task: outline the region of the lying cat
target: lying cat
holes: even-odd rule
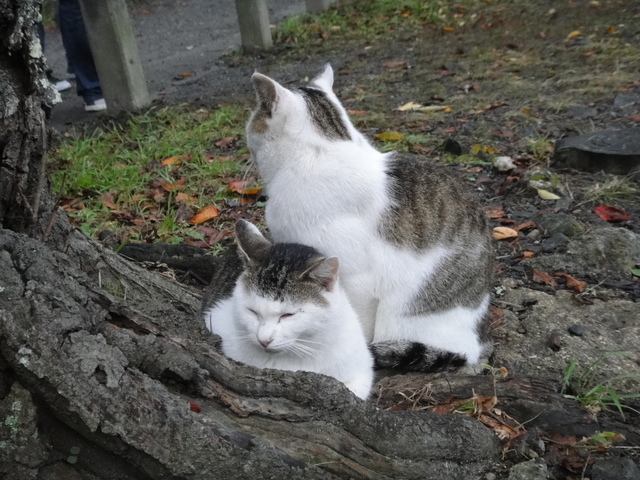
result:
[[[239,257],[220,268],[207,293],[205,320],[208,329],[221,337],[224,354],[233,359],[256,367],[295,371],[300,370],[320,373],[331,376],[344,383],[354,394],[363,399],[368,397],[373,381],[373,360],[366,343],[360,323],[338,279],[339,261],[334,257],[327,258],[311,247],[298,244],[271,244],[252,223],[241,220],[235,225]]]
[[[247,125],[248,146],[264,180],[267,195],[266,220],[273,238],[279,242],[300,242],[341,259],[341,280],[360,319],[378,367],[395,367],[426,371],[456,368],[466,364],[475,365],[487,358],[493,350],[487,315],[492,269],[492,248],[486,217],[475,198],[456,180],[417,157],[379,153],[355,127],[332,90],[333,72],[328,64],[310,85],[291,91],[258,72],[251,76],[258,102]]]

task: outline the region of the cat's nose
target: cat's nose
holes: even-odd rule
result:
[[[265,348],[267,348],[272,342],[272,340],[260,340],[259,343]]]

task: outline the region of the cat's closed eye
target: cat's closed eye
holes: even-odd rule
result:
[[[257,317],[258,315],[258,313],[254,310],[250,308],[246,309],[251,313]]]
[[[281,320],[285,318],[288,318],[296,314],[294,313],[283,313],[282,315],[281,313],[279,320]]]

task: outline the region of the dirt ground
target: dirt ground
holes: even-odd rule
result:
[[[595,384],[627,375],[614,385],[618,393],[640,393],[640,278],[631,271],[640,267],[640,187],[638,174],[624,177],[627,195],[602,195],[604,185],[617,179],[606,171],[586,172],[553,167],[553,143],[564,137],[602,130],[638,127],[640,123],[640,1],[485,1],[450,2],[442,24],[394,29],[376,40],[348,39],[337,30],[319,30],[315,39],[301,45],[293,38],[281,37],[272,52],[242,57],[223,48],[208,54],[206,61],[194,56],[189,64],[170,63],[172,72],[192,69],[200,73],[186,84],[151,74],[156,103],[216,104],[232,98],[251,104],[250,74],[256,69],[287,85],[301,85],[329,60],[337,73],[334,88],[349,110],[356,125],[371,138],[385,131],[400,131],[405,138],[397,142],[378,142],[381,149],[397,148],[425,156],[429,161],[448,162],[450,170],[476,190],[491,219],[492,227],[516,228],[517,236],[496,242],[496,279],[492,311],[496,344],[495,367],[506,367],[511,375],[539,375],[562,381],[564,368],[574,360],[583,372],[602,355],[623,351],[629,354],[611,356],[597,366]],[[154,18],[169,18],[173,9],[196,7],[197,2],[182,2],[182,6],[150,1],[131,10],[137,29],[144,32],[141,43],[151,42],[154,29]],[[582,472],[546,457],[553,478],[578,478],[591,472],[592,457]],[[628,214],[623,221],[611,222],[597,216],[594,207],[612,206]],[[63,129],[82,121],[67,110],[64,118],[54,110],[54,123]],[[501,172],[491,164],[497,156],[510,156],[515,165]],[[434,107],[431,112],[394,110],[410,102]],[[185,42],[203,49],[212,42],[211,37],[196,35]],[[626,420],[632,427],[640,428],[640,414],[628,410]],[[608,453],[617,458],[634,457],[638,450],[613,450]],[[559,199],[544,200],[535,187],[553,192]],[[507,478],[504,465],[495,472]],[[179,62],[179,53],[165,62]],[[295,11],[302,2],[291,2]],[[149,75],[151,60],[144,65]],[[600,411],[599,415],[619,415]]]

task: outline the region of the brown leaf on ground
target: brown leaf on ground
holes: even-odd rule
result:
[[[491,305],[489,310],[491,322],[491,328],[495,328],[501,325],[503,320],[504,312],[502,308],[492,305]]]
[[[164,166],[174,165],[178,165],[183,162],[188,161],[192,158],[190,157],[192,156],[183,154],[181,155],[175,155],[164,159],[161,163]]]
[[[578,293],[582,293],[585,289],[587,284],[583,281],[581,281],[575,278],[570,275],[564,273],[562,274],[565,278],[567,283],[567,287],[572,290],[576,291]]]
[[[210,219],[218,216],[219,212],[217,208],[213,205],[208,206],[204,207],[197,212],[189,221],[189,223],[194,224],[200,224]]]
[[[473,113],[476,115],[482,114],[490,110],[491,110],[502,107],[507,105],[506,103],[502,102],[497,102],[499,103],[495,103],[487,105],[482,109],[477,110]]]
[[[438,404],[429,409],[435,413],[442,414],[446,414],[450,413],[453,409],[452,405],[448,404]]]
[[[496,219],[503,217],[505,213],[504,210],[503,206],[500,206],[496,207],[485,207],[485,211],[489,217],[489,218]]]
[[[226,149],[231,147],[234,143],[236,139],[234,138],[236,137],[224,137],[215,142],[215,146]]]
[[[388,62],[384,62],[383,65],[386,68],[399,68],[406,69],[407,65],[405,61],[392,61]]]
[[[232,192],[238,193],[242,195],[258,195],[262,191],[263,187],[259,186],[260,187],[250,187],[248,186],[250,182],[242,181],[233,181],[228,184],[228,190]]]
[[[193,205],[198,202],[197,201],[197,197],[193,196],[189,196],[189,195],[183,192],[179,192],[175,197],[175,201],[181,203],[183,203],[187,205]]]
[[[525,222],[513,227],[512,228],[518,232],[525,229],[531,229],[536,227],[536,225],[534,222],[528,221],[530,222]]]
[[[177,180],[174,182],[163,181],[162,184],[162,188],[168,192],[180,189],[184,187],[186,182],[186,178],[185,177],[181,177],[181,178]]]
[[[557,283],[555,279],[549,274],[538,270],[534,268],[533,271],[533,280],[539,283],[543,283],[553,287],[557,287]]]
[[[513,238],[518,238],[518,232],[513,229],[506,227],[494,227],[492,234],[493,239],[498,240]]]

